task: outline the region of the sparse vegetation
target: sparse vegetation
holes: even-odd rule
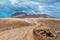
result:
[[[29,39],[30,40],[30,39],[33,40],[34,39],[34,40],[59,40],[60,37],[60,33],[56,33],[56,31],[60,31],[60,19],[55,19],[55,18],[33,18],[32,20],[31,18],[27,18],[27,19],[18,19],[18,18],[3,18],[3,19],[0,19],[0,31],[3,30],[2,32],[3,32],[3,33],[1,33],[1,35],[0,35],[1,37],[0,37],[0,40],[1,38],[5,40],[3,37],[7,37],[8,40],[8,37],[7,36],[2,36],[6,34],[6,35],[9,35],[9,39],[12,35],[15,35],[14,37],[16,37],[16,39],[14,39],[15,40],[17,39],[17,36],[16,36],[18,34],[18,36],[19,37],[18,40],[20,40],[20,38],[22,38],[22,40],[25,40],[25,39],[28,40]],[[4,32],[5,29],[7,31],[6,33]],[[11,30],[11,31],[7,31],[7,30]],[[12,35],[10,34],[12,32]],[[15,30],[14,28],[16,28]],[[7,34],[7,33],[9,33]],[[5,33],[5,34],[4,33]],[[19,34],[18,33],[19,33]],[[16,34],[16,35],[15,35]],[[22,36],[23,35],[23,36]],[[13,39],[13,38],[12,38]],[[9,40],[10,40],[10,39]]]

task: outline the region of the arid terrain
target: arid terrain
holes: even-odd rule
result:
[[[23,18],[25,19],[21,18],[0,18],[0,40],[60,40],[60,19],[56,18]]]

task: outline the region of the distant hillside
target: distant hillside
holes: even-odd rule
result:
[[[48,18],[55,18],[55,17],[45,14],[30,14],[22,12],[18,12],[13,14],[9,17],[18,18],[41,18],[39,17]]]

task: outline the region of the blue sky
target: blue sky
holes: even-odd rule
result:
[[[12,14],[16,12],[23,12],[30,13],[39,14],[37,13],[44,14],[48,14],[56,17],[60,17],[60,0],[0,0],[0,17],[10,16]]]

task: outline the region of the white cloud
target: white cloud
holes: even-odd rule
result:
[[[3,9],[3,10],[7,10],[7,9],[11,12],[10,9],[12,10],[12,9],[17,11],[28,12],[28,13],[45,13],[45,14],[54,14],[54,13],[60,12],[60,2],[56,2],[56,0],[8,0],[8,1],[6,0],[4,1],[4,0],[2,0],[0,1],[0,5],[3,5],[4,4],[4,5],[7,5],[7,3],[10,5],[10,9],[9,8],[8,6],[6,6],[7,9]],[[10,4],[9,4],[10,1]],[[1,10],[2,10],[0,7]],[[15,11],[12,11],[15,12]],[[3,3],[2,2],[3,2]],[[56,3],[55,2],[56,2]]]
[[[48,11],[48,8],[47,7],[53,6],[51,5],[49,6],[43,3],[36,2],[39,1],[45,1],[43,0],[32,1],[30,0],[11,0],[12,5],[17,7],[22,8],[28,9],[28,12],[30,10],[32,10],[38,12],[43,13],[44,10],[45,12],[47,8]],[[46,0],[47,2],[50,1],[51,2],[53,0]],[[26,10],[22,10],[25,11],[27,12]],[[32,11],[32,13],[33,13],[33,12]]]
[[[11,4],[14,5],[19,2],[16,0],[10,0]]]

